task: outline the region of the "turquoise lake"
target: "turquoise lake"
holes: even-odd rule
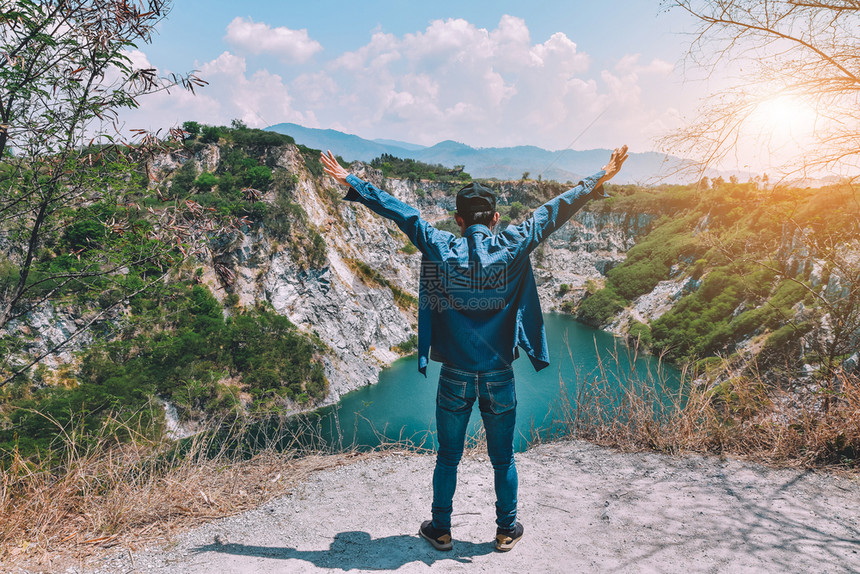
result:
[[[641,355],[634,358],[632,350],[621,340],[606,332],[589,328],[566,315],[544,314],[551,365],[537,374],[524,353],[514,364],[517,399],[517,450],[522,451],[535,436],[546,438],[558,431],[562,393],[574,401],[583,388],[583,381],[606,380],[605,388],[616,394],[632,381],[659,380],[665,388],[665,395],[677,393],[681,377],[676,369],[659,363],[654,357]],[[417,356],[411,356],[397,361],[381,372],[379,382],[345,395],[336,406],[319,411],[322,437],[336,446],[366,448],[377,446],[383,441],[406,441],[415,446],[433,448],[435,427],[434,417],[437,382],[441,365],[431,361],[426,378],[417,371]],[[476,401],[470,423],[470,436],[480,431],[481,421]],[[666,405],[672,404],[668,396],[657,396],[654,400]]]

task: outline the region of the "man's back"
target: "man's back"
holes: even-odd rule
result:
[[[463,237],[451,239],[440,234],[440,248],[423,260],[419,297],[419,327],[423,319],[431,321],[431,359],[470,370],[490,371],[508,367],[516,357],[517,334],[523,323],[522,316],[534,316],[543,325],[528,252],[523,246],[524,239],[514,234],[493,235],[487,226],[473,225],[465,230]],[[521,337],[528,347],[532,346],[527,337]],[[419,332],[419,339],[428,334]]]
[[[599,179],[605,174],[601,171],[537,208],[529,218],[494,235],[486,225],[475,224],[464,229],[461,239],[450,233],[436,230],[425,222],[420,228],[417,245],[424,255],[419,293],[419,369],[424,372],[429,358],[471,371],[488,371],[509,367],[522,347],[536,370],[547,367],[549,359],[541,309],[529,255],[538,245],[563,224],[590,199],[600,195]]]

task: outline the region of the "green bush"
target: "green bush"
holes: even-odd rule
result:
[[[609,319],[622,310],[628,302],[616,293],[611,287],[607,287],[590,296],[580,304],[577,314],[577,319],[588,325],[595,327],[601,327],[607,323]]]
[[[812,324],[805,322],[798,325],[790,324],[784,325],[769,335],[765,342],[763,353],[766,360],[772,357],[784,355],[798,354],[802,351],[796,344],[804,334],[808,333],[812,328]]]
[[[272,170],[266,166],[258,165],[248,169],[241,174],[241,179],[244,186],[264,191],[266,191],[271,183],[272,179]]]
[[[323,350],[319,343],[297,331],[287,318],[261,307],[236,313],[229,319],[224,318],[221,306],[205,286],[174,284],[166,286],[156,296],[138,296],[132,301],[130,323],[140,325],[139,331],[130,337],[91,346],[83,355],[80,368],[75,375],[78,384],[70,388],[50,386],[37,389],[30,395],[8,402],[9,415],[0,427],[0,447],[17,444],[25,456],[38,451],[45,453],[64,427],[68,433],[72,424],[80,434],[81,446],[85,447],[90,437],[97,437],[103,425],[112,420],[145,434],[157,435],[161,428],[161,407],[151,407],[154,396],[172,401],[183,418],[221,417],[238,409],[237,389],[224,383],[229,378],[237,379],[256,400],[250,408],[264,410],[280,397],[298,398],[304,395],[306,401],[320,400],[327,394],[327,382],[317,355]],[[134,438],[119,427],[118,441]]]
[[[173,173],[172,182],[169,191],[171,197],[181,199],[187,196],[191,189],[197,176],[197,168],[195,160],[189,159],[177,170]]]
[[[638,321],[633,321],[628,330],[628,339],[633,342],[638,342],[638,344],[646,349],[651,347],[653,341],[650,327]]]
[[[249,148],[262,148],[275,147],[290,144],[294,144],[295,140],[291,136],[272,131],[244,128],[229,130],[234,143],[239,146]]]
[[[207,172],[203,172],[194,180],[193,185],[201,190],[206,191],[211,191],[211,189],[219,183],[218,178]]]
[[[437,164],[433,165],[424,163],[413,159],[402,159],[390,154],[383,154],[370,162],[371,167],[382,170],[384,177],[409,179],[413,181],[423,179],[446,182],[457,181],[467,181],[471,179],[469,175],[463,172],[463,166],[457,166],[453,169]]]
[[[668,279],[670,268],[660,261],[648,259],[643,259],[630,264],[623,264],[609,271],[607,275],[608,281],[618,295],[625,299],[631,300],[643,294],[650,292],[661,281]]]
[[[18,282],[20,277],[20,269],[18,265],[14,265],[5,255],[0,254],[0,292],[5,292]]]
[[[189,134],[189,137],[194,138],[200,133],[201,127],[199,123],[195,121],[187,121],[182,123],[182,129]]]
[[[406,355],[414,352],[417,348],[417,335],[413,334],[405,341],[391,348],[400,354]]]
[[[205,144],[210,143],[218,143],[221,137],[222,133],[220,128],[213,126],[207,126],[209,125],[201,127],[201,134],[200,141]]]
[[[268,215],[270,205],[260,200],[245,208],[243,214],[248,216],[251,219],[255,221],[264,221]]]
[[[106,229],[103,223],[99,221],[91,219],[76,222],[67,227],[63,235],[63,241],[70,250],[76,251],[89,248],[102,242],[106,233]]]
[[[509,217],[513,220],[516,220],[527,213],[528,209],[519,201],[515,201],[510,204],[510,209],[508,213]]]

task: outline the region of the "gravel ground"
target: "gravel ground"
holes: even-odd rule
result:
[[[525,526],[525,538],[509,553],[493,552],[494,523],[492,470],[485,454],[471,453],[462,462],[453,518],[454,550],[438,552],[416,534],[421,521],[429,517],[433,456],[401,454],[365,459],[338,468],[315,473],[292,493],[251,512],[206,524],[179,535],[168,545],[106,556],[65,572],[112,573],[296,573],[394,570],[400,572],[509,572],[716,573],[860,573],[860,477],[773,469],[747,462],[691,456],[677,458],[650,453],[621,453],[582,442],[570,441],[542,445],[517,456],[520,481],[520,520]]]

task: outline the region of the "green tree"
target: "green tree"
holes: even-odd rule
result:
[[[187,121],[182,124],[183,131],[187,132],[191,137],[195,137],[200,134],[201,127],[199,123],[195,121]]]
[[[209,191],[216,185],[218,185],[219,181],[217,177],[212,174],[208,172],[202,172],[194,181],[194,185],[202,190]]]
[[[123,108],[136,108],[140,96],[178,85],[191,90],[205,83],[193,76],[158,77],[153,69],[134,69],[128,54],[139,42],[148,43],[154,30],[170,9],[170,0],[146,0],[132,4],[124,0],[27,0],[4,5],[0,25],[0,243],[4,245],[4,255],[16,265],[19,273],[0,276],[0,327],[71,290],[105,289],[99,278],[114,276],[128,294],[145,287],[123,279],[121,271],[141,265],[164,265],[170,247],[151,233],[154,228],[141,223],[139,213],[126,207],[131,195],[147,189],[146,161],[165,144],[148,133],[136,142],[125,142],[119,135],[100,131],[100,126],[109,125]],[[55,249],[57,238],[68,226],[77,226],[68,249],[87,247],[86,254],[71,258]],[[111,245],[91,241],[99,224],[115,231]],[[0,363],[0,386],[27,365],[14,368]],[[95,322],[95,318],[71,337],[75,337]],[[172,129],[171,136],[181,138],[181,132]],[[79,238],[90,239],[84,246]]]
[[[197,164],[192,158],[183,163],[181,167],[175,171],[172,177],[170,189],[170,195],[175,198],[184,198],[191,190],[198,175]]]
[[[200,141],[203,143],[218,143],[221,136],[221,131],[218,127],[214,126],[203,126],[201,129],[201,137]]]
[[[247,186],[256,189],[264,191],[268,188],[272,180],[272,172],[270,168],[260,165],[249,168],[243,175],[243,183]]]

